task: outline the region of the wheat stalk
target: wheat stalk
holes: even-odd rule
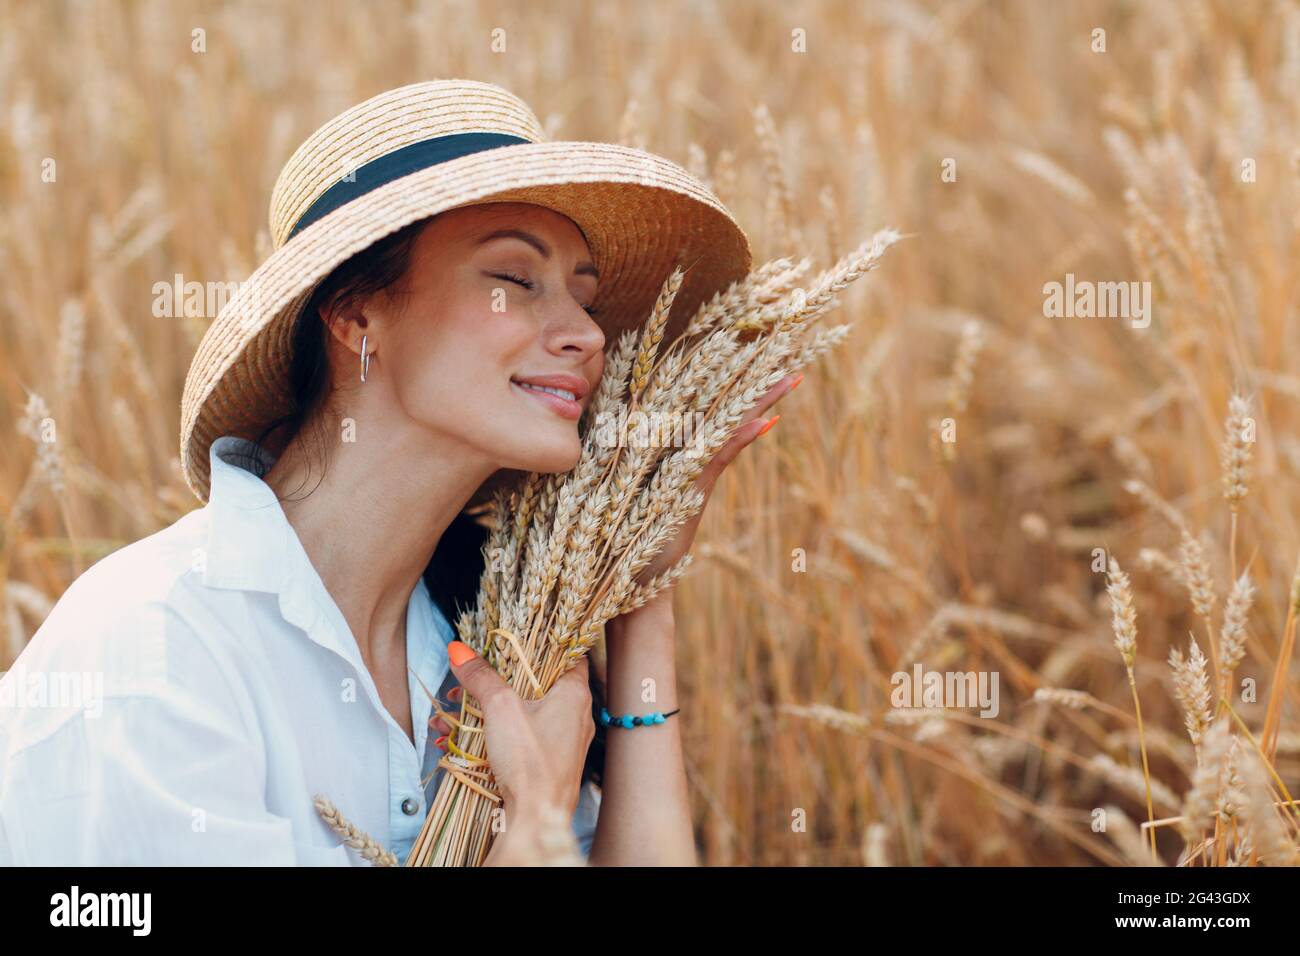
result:
[[[317,793],[314,797],[314,805],[322,819],[333,831],[343,837],[346,845],[359,851],[362,856],[376,866],[397,866],[398,862],[394,854],[384,848],[378,842],[348,821],[329,799]]]
[[[691,565],[690,553],[644,580],[644,573],[681,528],[703,509],[705,494],[694,483],[718,450],[733,437],[745,415],[780,381],[844,339],[850,326],[821,329],[817,321],[837,303],[837,294],[878,265],[887,249],[901,238],[895,230],[882,230],[818,275],[805,290],[798,284],[811,261],[772,260],[702,303],[675,340],[665,342],[669,313],[687,271],[678,267],[667,277],[640,333],[625,333],[609,346],[605,374],[579,425],[583,440],[579,462],[564,475],[527,475],[515,493],[494,495],[488,509],[491,528],[476,606],[461,613],[456,626],[461,638],[481,653],[522,697],[539,698],[597,642],[607,620],[641,607],[673,586]],[[479,865],[493,843],[489,813],[500,801],[485,748],[481,713],[467,694],[442,767],[446,772],[406,865]],[[703,430],[691,444],[632,440],[622,431],[607,443],[609,417],[625,408],[665,418],[697,415]]]

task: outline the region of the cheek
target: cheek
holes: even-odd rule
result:
[[[422,322],[414,321],[420,316],[412,309],[395,344],[396,384],[402,405],[412,417],[445,425],[455,431],[455,423],[472,417],[477,420],[508,392],[510,376],[521,368],[531,341],[532,329],[524,318],[493,312],[483,303],[461,302]]]

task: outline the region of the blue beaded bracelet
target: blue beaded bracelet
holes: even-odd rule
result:
[[[602,707],[599,718],[602,726],[612,726],[630,729],[636,726],[640,726],[664,723],[668,717],[680,712],[680,707],[667,713],[655,712],[642,716],[636,716],[629,714],[619,717],[611,717],[606,707]]]

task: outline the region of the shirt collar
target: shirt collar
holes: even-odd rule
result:
[[[351,632],[303,548],[273,489],[249,467],[255,465],[265,475],[277,459],[255,442],[229,434],[215,439],[210,448],[209,528],[202,580],[209,587],[260,591],[277,594],[282,615],[289,622],[305,630],[311,639],[348,659],[360,673],[368,673]],[[428,731],[429,701],[420,683],[437,695],[449,669],[447,644],[455,638],[454,631],[434,602],[422,575],[413,591],[407,610],[408,683],[412,693],[414,727],[421,750]]]
[[[235,436],[222,436],[213,441],[210,450],[210,491],[208,507],[211,516],[203,582],[210,587],[250,590],[278,593],[284,590],[291,528],[274,491],[248,467],[255,462],[263,475],[272,467],[276,458],[254,442]]]

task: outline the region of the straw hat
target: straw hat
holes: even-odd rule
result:
[[[292,332],[295,319],[319,283],[348,258],[412,222],[459,207],[491,202],[528,202],[570,217],[584,233],[600,276],[594,306],[608,339],[646,320],[660,288],[676,264],[691,267],[674,302],[667,335],[680,328],[702,301],[747,273],[752,259],[746,236],[723,205],[700,182],[675,163],[643,151],[612,144],[546,141],[537,117],[521,99],[493,84],[455,79],[419,83],[384,92],[343,112],[308,137],[285,164],[272,191],[269,220],[274,250],[231,298],[201,339],[183,390],[180,457],[185,480],[201,502],[208,500],[210,443],[226,433],[255,439],[261,427],[287,411]]]

